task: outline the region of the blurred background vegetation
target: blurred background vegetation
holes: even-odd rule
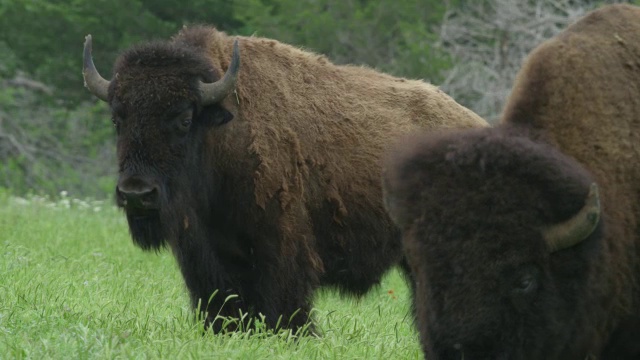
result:
[[[336,63],[364,64],[395,75],[421,79],[437,85],[456,99],[490,121],[496,120],[521,61],[532,48],[561,30],[586,12],[603,3],[626,2],[640,4],[639,1],[540,0],[159,0],[0,0],[0,186],[15,194],[36,193],[54,195],[66,190],[71,196],[103,198],[111,194],[116,178],[114,134],[105,104],[93,98],[83,86],[81,71],[81,52],[85,34],[93,33],[96,65],[105,76],[110,75],[110,68],[119,52],[136,42],[170,37],[184,25],[199,23],[211,24],[228,33],[269,37],[327,55]]]

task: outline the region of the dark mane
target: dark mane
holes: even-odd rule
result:
[[[210,62],[201,48],[184,41],[154,41],[136,45],[122,53],[118,58],[114,66],[113,74],[147,71],[155,77],[166,72],[174,72],[176,76],[202,76],[205,82],[215,81],[220,76],[214,77],[216,72]]]
[[[465,203],[474,198],[500,197],[500,191],[505,191],[504,200],[497,201],[507,214],[523,209],[527,212],[534,208],[537,212],[531,220],[546,223],[559,222],[571,216],[582,206],[592,178],[586,170],[577,163],[543,142],[531,140],[532,132],[524,128],[513,126],[505,126],[498,128],[469,130],[462,133],[454,130],[421,134],[401,140],[387,159],[388,186],[397,189],[399,199],[407,198],[407,203],[395,205],[401,209],[408,209],[417,204],[415,189],[431,189],[422,196],[437,198],[446,192],[444,188],[457,184],[466,194],[460,203]],[[442,199],[442,205],[454,199]],[[526,178],[525,183],[512,183]],[[513,208],[505,209],[506,204],[511,204]]]
[[[213,28],[209,26],[203,25],[195,26],[184,28],[177,34],[172,38],[172,42],[178,46],[185,46],[197,49],[201,52],[203,52],[211,46],[211,35]]]

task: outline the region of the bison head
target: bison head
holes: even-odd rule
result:
[[[158,42],[135,47],[119,57],[114,68],[115,77],[111,80],[106,80],[97,72],[91,56],[92,40],[90,34],[85,40],[83,73],[86,87],[97,97],[109,103],[117,136],[117,151],[119,170],[119,177],[115,191],[117,204],[125,210],[133,239],[143,248],[157,248],[163,245],[165,240],[181,227],[188,228],[190,219],[190,212],[208,198],[208,191],[216,182],[211,178],[213,171],[192,171],[201,169],[204,157],[208,152],[204,148],[208,131],[229,121],[234,116],[220,105],[221,100],[234,90],[239,67],[239,53],[237,39],[234,44],[231,62],[222,79],[200,49],[178,42]]]
[[[597,252],[601,230],[599,223],[600,210],[597,187],[582,167],[550,146],[533,141],[517,131],[499,128],[425,135],[403,143],[387,162],[384,180],[385,202],[390,215],[402,229],[405,249],[415,280],[415,309],[424,351],[428,359],[584,359],[594,335],[589,319],[590,303],[596,303],[589,292],[590,262]]]

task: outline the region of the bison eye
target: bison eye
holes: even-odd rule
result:
[[[188,130],[191,125],[192,121],[192,119],[190,118],[185,118],[180,121],[180,126],[182,130]]]
[[[525,294],[531,293],[535,291],[537,287],[537,279],[531,274],[525,274],[517,279],[514,285],[514,291]]]
[[[192,117],[193,113],[191,110],[187,110],[181,114],[177,117],[178,122],[177,123],[178,130],[179,130],[184,133],[188,132],[192,124]]]

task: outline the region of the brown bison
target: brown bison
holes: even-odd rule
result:
[[[117,59],[112,80],[106,80],[97,73],[91,57],[91,36],[87,37],[84,50],[84,75],[86,85],[95,96],[109,103],[116,129],[119,176],[116,189],[116,204],[124,209],[133,241],[144,249],[159,249],[167,244],[176,256],[193,304],[208,312],[206,323],[218,332],[222,325],[217,316],[239,316],[239,312],[264,315],[267,326],[297,329],[307,322],[313,290],[322,285],[334,286],[349,293],[362,294],[378,282],[387,269],[403,261],[399,230],[388,217],[382,203],[379,161],[384,148],[394,137],[421,128],[472,127],[485,126],[485,121],[430,84],[385,75],[364,67],[334,65],[325,58],[273,40],[253,37],[231,37],[210,27],[186,28],[169,41],[154,42],[133,47]],[[233,293],[237,298],[224,302]]]
[[[385,203],[392,218],[402,229],[405,252],[415,280],[414,301],[423,350],[427,359],[640,359],[640,9],[625,4],[597,9],[531,53],[520,73],[500,124],[497,128],[443,131],[412,137],[393,149],[383,167]]]

